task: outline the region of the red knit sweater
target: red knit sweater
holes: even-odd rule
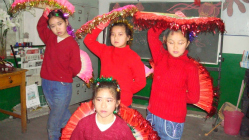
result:
[[[38,22],[37,27],[38,32],[40,37],[45,44],[46,45],[45,54],[41,70],[41,77],[48,80],[73,83],[73,79],[72,78],[76,76],[80,71],[81,67],[81,63],[80,56],[79,47],[77,43],[71,35],[58,43],[57,42],[57,37],[47,26],[47,19],[42,16],[41,17]]]
[[[132,101],[132,96],[144,87],[145,87],[146,83],[144,65],[139,56],[134,51],[130,49],[129,45],[123,48],[119,48],[102,44],[97,41],[96,40],[101,30],[97,28],[96,29],[92,31],[92,33],[87,35],[84,40],[85,45],[96,55],[100,58],[101,63],[101,67],[100,78],[101,76],[108,77],[112,77],[117,80],[119,85],[120,85],[121,91],[121,103],[122,103],[127,106],[131,105]]]
[[[181,123],[185,122],[185,119],[187,111],[187,103],[193,104],[199,101],[200,92],[200,88],[198,70],[197,66],[191,61],[189,59],[187,56],[188,51],[186,50],[182,56],[178,57],[174,57],[168,53],[168,51],[163,48],[163,44],[159,39],[159,35],[162,33],[163,29],[157,29],[151,28],[148,32],[148,39],[149,45],[155,65],[154,71],[154,75],[149,103],[148,110],[155,115],[164,119],[175,122]]]
[[[133,136],[132,132],[124,120],[117,116],[115,121],[111,126],[111,127],[106,130],[102,132],[98,127],[96,123],[95,117],[96,113],[95,113],[81,119],[74,130],[72,134],[70,139],[73,140],[135,140],[134,136]]]

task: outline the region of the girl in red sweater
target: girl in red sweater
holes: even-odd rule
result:
[[[120,102],[120,88],[116,81],[117,80],[112,80],[112,78],[103,78],[102,76],[102,78],[95,80],[94,84],[93,93],[93,102],[96,113],[94,113],[88,116],[81,119],[78,123],[72,134],[70,139],[73,140],[135,140],[134,136],[133,136],[132,132],[124,120],[117,116],[112,113],[114,113],[118,110]]]
[[[108,77],[112,77],[118,81],[121,89],[122,89],[121,96],[121,103],[127,106],[131,106],[132,100],[133,95],[145,87],[146,83],[144,64],[141,60],[139,55],[132,50],[131,50],[129,45],[132,39],[132,29],[127,22],[116,22],[110,26],[110,39],[113,46],[109,46],[100,43],[96,40],[99,34],[105,27],[109,25],[109,22],[102,24],[98,25],[97,28],[92,31],[92,33],[87,35],[84,40],[85,45],[97,56],[100,58],[101,64],[101,69],[100,76]]]
[[[148,108],[147,120],[150,121],[155,130],[157,131],[160,138],[164,140],[178,140],[181,138],[182,134],[187,111],[187,103],[192,104],[199,102],[200,90],[198,68],[187,56],[188,52],[187,48],[190,43],[188,34],[183,35],[180,30],[174,31],[170,30],[166,30],[164,34],[163,40],[166,45],[166,49],[164,49],[163,44],[159,39],[160,35],[164,29],[152,28],[148,31],[148,39],[149,45],[154,63],[154,73],[151,93]]]
[[[45,55],[42,66],[41,71],[42,84],[43,92],[50,108],[50,112],[47,124],[48,134],[49,135],[48,140],[58,140],[61,135],[60,130],[65,126],[71,115],[68,109],[69,104],[71,99],[72,91],[72,86],[73,78],[79,73],[81,68],[80,51],[78,44],[72,36],[68,34],[67,27],[68,29],[68,20],[60,10],[54,10],[50,12],[50,10],[46,9],[43,14],[40,18],[37,25],[37,29],[40,37],[46,45]],[[49,24],[49,28],[47,27]]]

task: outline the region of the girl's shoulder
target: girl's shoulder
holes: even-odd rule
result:
[[[61,45],[70,46],[69,48],[72,48],[77,47],[78,49],[79,46],[75,39],[71,36],[70,36],[66,38],[61,42],[63,44]]]
[[[193,58],[188,58],[186,62],[186,64],[185,68],[190,69],[191,70],[199,68],[198,67]]]
[[[116,116],[116,118],[115,123],[119,126],[124,127],[128,126],[126,122],[121,118],[118,116]]]
[[[94,114],[91,114],[87,116],[82,118],[79,122],[80,123],[89,123],[95,120],[95,114],[97,113],[92,113]]]
[[[138,59],[139,58],[140,60],[140,56],[134,51],[135,50],[129,49],[125,55],[129,57],[131,59],[137,58]]]

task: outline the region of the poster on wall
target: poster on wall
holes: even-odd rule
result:
[[[26,86],[26,104],[27,108],[36,107],[36,106],[40,106],[40,101],[39,97],[38,88],[36,84],[31,84],[33,85]]]
[[[223,13],[221,17],[224,21],[226,30],[225,34],[230,35],[234,35],[249,36],[249,2],[241,0],[236,0],[236,2],[234,2],[234,0],[227,1],[229,0],[225,0],[223,3]]]

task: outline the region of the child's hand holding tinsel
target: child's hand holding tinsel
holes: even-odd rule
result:
[[[98,28],[102,30],[103,30],[110,24],[110,20],[106,21],[108,22],[99,23],[101,24],[97,25],[97,29]]]
[[[44,9],[43,15],[47,20],[48,18],[48,16],[51,10],[47,7],[45,8]]]

